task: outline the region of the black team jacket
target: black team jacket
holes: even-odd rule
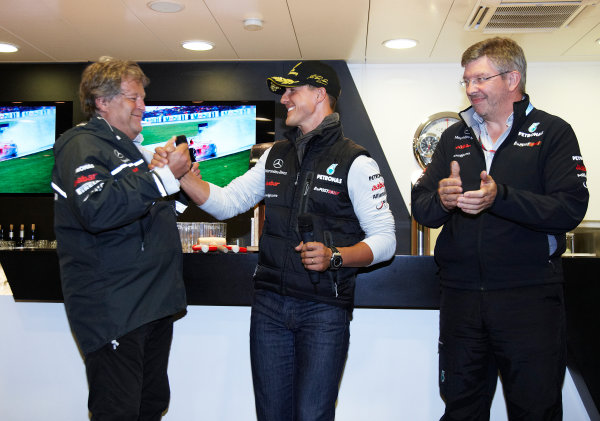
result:
[[[574,131],[564,120],[534,108],[527,114],[530,99],[527,95],[522,101],[514,103],[514,117],[512,129],[495,154],[489,173],[498,185],[497,195],[492,206],[478,215],[469,215],[457,209],[448,212],[442,207],[437,191],[439,180],[449,177],[451,160],[459,163],[464,192],[480,189],[480,173],[487,169],[482,148],[472,129],[463,120],[451,126],[444,132],[427,169],[412,189],[412,212],[417,221],[429,227],[444,226],[435,246],[435,257],[440,269],[441,284],[448,287],[482,290],[508,288],[558,282],[563,281],[560,257],[565,250],[565,232],[575,228],[585,215],[589,197],[586,181],[586,171]],[[557,250],[550,255],[548,234],[556,238]]]
[[[54,148],[56,162],[52,176],[55,193],[55,225],[62,286],[67,314],[71,327],[84,354],[91,352],[144,324],[183,311],[186,306],[186,297],[182,274],[182,250],[177,228],[174,202],[162,200],[159,176],[150,172],[138,149],[126,135],[110,126],[102,118],[95,116],[85,125],[76,127],[66,132],[57,141]]]

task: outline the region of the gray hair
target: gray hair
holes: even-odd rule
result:
[[[89,65],[83,72],[79,90],[79,95],[82,109],[88,120],[97,112],[96,99],[103,97],[111,99],[121,92],[121,84],[123,80],[134,80],[140,82],[145,88],[149,83],[149,79],[143,72],[137,63],[130,61],[121,60],[106,56],[103,56],[96,62]]]
[[[500,72],[518,71],[521,75],[521,79],[518,87],[521,93],[525,93],[527,64],[523,50],[514,40],[507,38],[496,37],[484,40],[471,46],[463,53],[460,66],[464,67],[471,62],[484,56],[488,57]]]

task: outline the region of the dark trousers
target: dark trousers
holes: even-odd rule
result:
[[[88,406],[92,416],[91,421],[147,421],[160,420],[163,412],[167,409],[170,397],[170,391],[167,373],[168,360],[173,332],[173,319],[168,317],[144,325],[130,332],[98,350],[88,354],[85,358],[86,369],[89,386],[89,395]]]
[[[339,386],[348,351],[350,317],[347,310],[330,305],[283,296],[268,291],[260,290],[255,293],[251,316],[250,344],[251,348],[251,361],[257,417],[258,421],[334,421],[335,409]]]
[[[563,284],[544,285],[493,291],[473,291],[442,288],[440,307],[439,377],[440,392],[447,406],[442,421],[469,420],[489,420],[490,407],[497,382],[497,372],[501,377],[509,420],[538,421],[562,420],[562,387],[566,366],[566,341]]]

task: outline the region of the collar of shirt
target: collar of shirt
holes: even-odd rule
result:
[[[140,133],[133,139],[133,143],[137,145],[141,145],[144,139],[142,134]]]
[[[475,135],[479,141],[479,143],[482,148],[486,162],[486,170],[489,173],[491,165],[495,152],[501,145],[508,135],[513,124],[514,118],[514,112],[509,115],[506,121],[506,129],[494,144],[487,131],[485,120],[471,107],[464,112],[462,116],[466,123],[473,130]],[[533,107],[530,102],[526,111],[526,115],[530,113]]]

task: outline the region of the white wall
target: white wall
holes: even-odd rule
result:
[[[439,419],[443,411],[443,403],[439,397],[437,383],[437,350],[438,312],[429,310],[390,310],[358,309],[351,325],[351,345],[340,392],[336,419],[340,421],[395,421],[399,420],[428,421]],[[70,332],[62,303],[15,303],[12,296],[0,295],[0,405],[3,420],[18,421],[45,420],[78,421],[87,419],[87,387],[84,365]],[[214,307],[192,306],[184,318],[176,322],[169,368],[172,396],[170,408],[164,421],[255,421],[248,341],[250,311],[249,307]],[[563,389],[565,421],[589,421],[570,376],[568,372]],[[507,420],[500,387],[492,409],[492,421]]]
[[[458,83],[462,76],[462,68],[457,64],[371,65],[348,65],[405,202],[409,207],[411,178],[415,171],[420,172],[412,151],[412,139],[420,123],[430,115],[443,111],[460,111],[469,105],[463,90]],[[588,174],[588,183],[592,199],[585,220],[600,220],[600,200],[595,200],[596,192],[600,192],[600,160],[596,158],[600,152],[600,135],[596,126],[600,117],[600,62],[584,62],[580,63],[529,63],[526,87],[534,106],[561,117],[572,125],[578,137]]]
[[[351,346],[338,401],[337,419],[342,421],[391,420],[431,421],[440,417],[443,409],[437,386],[437,356],[438,312],[427,310],[382,310],[358,309],[351,325]],[[84,366],[69,330],[62,303],[15,303],[11,296],[0,296],[0,404],[3,419],[14,421],[45,419],[70,421],[87,419],[87,388]],[[186,317],[176,323],[170,366],[172,401],[165,421],[213,420],[250,421],[254,419],[253,399],[248,347],[249,307],[209,307],[193,306]],[[421,121],[430,115],[442,111],[458,111],[468,105],[458,81],[463,73],[460,66],[452,64],[420,65],[349,65],[350,69],[403,196],[408,206],[411,174],[418,169],[412,153],[412,138]],[[529,65],[528,90],[535,106],[560,116],[572,124],[579,138],[588,172],[591,193],[598,190],[599,169],[596,121],[600,116],[600,63],[535,63]],[[589,419],[568,373],[563,388],[565,420],[584,421]],[[499,386],[492,410],[492,421],[507,420]],[[592,201],[586,219],[600,220],[600,202]]]

